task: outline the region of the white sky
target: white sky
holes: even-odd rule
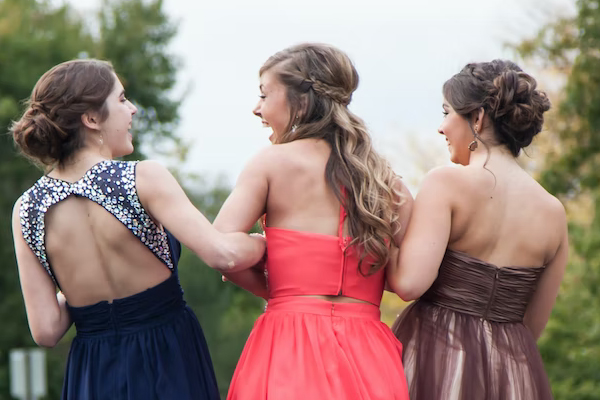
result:
[[[356,65],[361,81],[349,108],[367,122],[378,149],[389,157],[398,173],[409,177],[416,174],[414,164],[423,162],[407,151],[410,136],[419,143],[425,156],[435,155],[436,162],[447,155],[445,143],[436,131],[441,119],[442,83],[470,61],[488,61],[494,58],[514,58],[514,53],[504,48],[505,41],[515,42],[532,34],[553,16],[574,13],[574,0],[308,0],[297,2],[282,0],[164,0],[165,11],[179,24],[179,31],[172,43],[171,52],[181,58],[183,64],[176,93],[181,93],[188,87],[188,94],[181,108],[181,123],[177,133],[193,142],[184,170],[201,174],[210,178],[223,174],[229,183],[233,183],[247,161],[262,147],[268,145],[269,132],[251,112],[258,98],[258,71],[263,62],[273,53],[296,43],[310,41],[330,43],[347,52]],[[85,12],[97,8],[101,0],[71,0],[75,6]]]

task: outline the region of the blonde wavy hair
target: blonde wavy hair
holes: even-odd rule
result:
[[[326,180],[347,212],[349,233],[353,238],[352,244],[361,248],[359,269],[364,274],[372,274],[386,265],[389,259],[389,245],[394,243],[393,236],[400,228],[396,209],[402,202],[402,196],[394,187],[397,178],[387,161],[374,150],[364,122],[347,108],[358,85],[359,77],[354,65],[346,54],[331,45],[306,43],[284,49],[270,57],[260,69],[260,75],[271,70],[287,88],[287,98],[290,109],[290,120],[285,133],[277,139],[277,143],[286,143],[301,139],[314,138],[323,139],[333,148],[325,169]],[[362,263],[368,254],[374,259],[367,272],[362,269]]]

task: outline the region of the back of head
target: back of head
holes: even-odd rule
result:
[[[536,89],[537,83],[533,77],[522,71],[520,67],[511,61],[499,60],[488,62],[467,64],[460,72],[444,83],[443,90],[444,97],[450,105],[458,114],[469,117],[480,108],[484,109],[493,126],[497,144],[506,146],[515,157],[519,155],[521,149],[528,146],[536,135],[541,131],[543,123],[543,113],[549,110],[550,102],[545,93]]]
[[[354,238],[354,242],[364,248],[363,257],[369,254],[375,257],[375,263],[369,270],[373,272],[385,265],[389,256],[386,240],[392,240],[398,216],[396,212],[398,197],[393,188],[395,176],[386,160],[379,156],[372,147],[371,140],[363,121],[351,112],[347,107],[359,82],[358,74],[352,62],[346,54],[331,45],[306,43],[291,47],[277,53],[268,59],[259,71],[261,75],[267,71],[273,71],[281,83],[285,86],[290,113],[287,130],[275,140],[279,143],[287,143],[295,140],[312,138],[323,139],[331,145],[332,152],[327,164],[325,174],[328,183],[348,213],[349,232]],[[346,191],[346,197],[342,193],[342,189]]]
[[[24,155],[39,164],[49,167],[63,163],[84,146],[82,115],[89,111],[98,112],[101,122],[109,116],[105,101],[115,85],[116,77],[112,66],[109,62],[92,59],[67,61],[54,67],[48,71],[39,79],[34,88],[25,111],[20,120],[14,123],[11,128],[14,140]]]

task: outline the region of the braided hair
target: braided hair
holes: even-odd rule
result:
[[[393,243],[393,236],[400,229],[397,209],[402,200],[401,196],[394,188],[396,177],[387,161],[374,150],[370,137],[363,121],[347,108],[358,85],[359,80],[357,71],[346,54],[330,45],[308,43],[291,47],[277,53],[269,58],[260,70],[260,75],[271,70],[285,87],[290,113],[289,123],[285,132],[276,139],[278,143],[286,143],[301,139],[314,138],[325,140],[333,148],[325,169],[325,176],[328,184],[345,208],[348,216],[349,233],[353,238],[352,244],[357,245],[361,252],[360,269],[363,274],[372,274],[386,265],[389,259],[389,243]],[[368,254],[372,258],[367,268],[363,268],[363,262]],[[298,125],[293,130],[292,124]]]

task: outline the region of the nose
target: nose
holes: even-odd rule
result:
[[[444,132],[441,125],[440,124],[440,128],[439,126],[437,130],[439,132],[437,133],[444,135]]]
[[[134,115],[136,114],[138,110],[136,106],[132,103],[130,101],[131,114]]]
[[[260,101],[254,108],[252,111],[255,116],[260,117],[261,117],[260,106]]]

